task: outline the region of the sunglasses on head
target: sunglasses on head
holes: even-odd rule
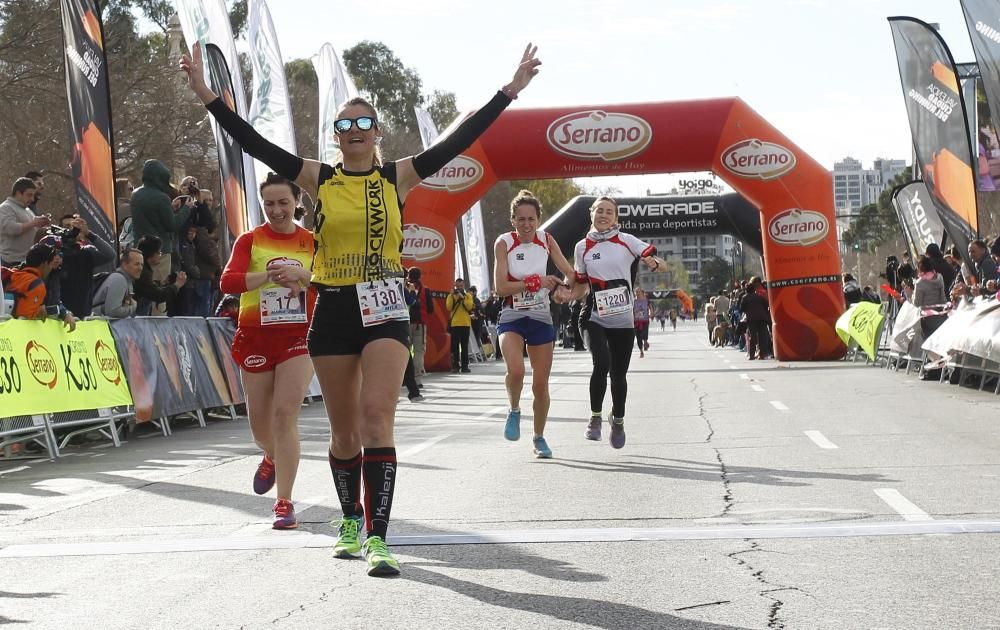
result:
[[[343,118],[335,120],[334,125],[336,131],[342,133],[346,133],[350,131],[355,124],[360,131],[366,131],[370,130],[376,126],[376,121],[374,117],[366,116],[355,118]]]

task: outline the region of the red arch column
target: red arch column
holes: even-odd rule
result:
[[[840,359],[846,350],[834,331],[834,323],[845,308],[839,278],[841,263],[836,237],[831,178],[826,170],[737,98],[698,101],[507,110],[461,158],[409,194],[405,208],[404,263],[421,266],[425,285],[432,290],[449,291],[454,277],[452,232],[461,215],[499,180],[713,171],[760,209],[766,270],[773,318],[776,355],[781,361]],[[443,303],[429,325],[427,365],[441,370],[450,366]]]

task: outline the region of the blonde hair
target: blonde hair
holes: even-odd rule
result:
[[[541,218],[542,207],[541,202],[536,198],[532,192],[526,189],[522,189],[515,197],[512,201],[510,206],[511,214],[511,219],[515,219],[515,213],[518,206],[523,205],[530,205],[535,208],[537,217]]]
[[[376,123],[375,129],[378,129],[379,121],[377,112],[371,103],[361,97],[354,97],[343,104],[340,109],[343,109],[350,106],[361,106],[369,110]],[[380,146],[375,143],[372,166],[380,167],[384,162]],[[343,154],[338,145],[338,149],[335,155],[334,163],[343,163]]]

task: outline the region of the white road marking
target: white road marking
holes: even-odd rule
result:
[[[737,366],[731,365],[730,364],[729,369],[734,370],[740,369]]]
[[[896,490],[890,488],[874,489],[877,496],[903,517],[907,521],[923,522],[930,521],[934,521],[932,517],[907,499]]]
[[[508,409],[508,407],[504,405],[505,406],[498,406],[473,418],[473,420],[483,420],[489,418],[502,412]]]
[[[756,392],[765,392],[765,389],[761,386],[757,384],[754,384],[750,387]]]
[[[398,457],[410,457],[446,439],[452,435],[450,434],[443,435],[440,435],[429,439],[408,448],[399,453]]]
[[[807,430],[803,432],[819,447],[825,449],[837,449],[839,447],[824,436],[820,431],[814,430]]]
[[[751,526],[733,525],[686,528],[626,528],[501,530],[429,535],[390,535],[388,542],[395,547],[437,545],[545,543],[707,540],[817,538],[969,534],[1000,534],[1000,521],[951,520],[947,521],[811,524]],[[246,550],[320,548],[331,546],[336,541],[332,536],[301,531],[282,531],[251,538],[230,537],[209,539],[187,538],[173,540],[122,542],[33,544],[13,545],[0,549],[0,558],[59,557]]]
[[[780,401],[770,401],[770,404],[776,409],[780,411],[789,411],[789,408],[785,404]]]
[[[740,376],[741,380],[750,380],[750,378],[749,374],[745,373],[741,373]]]

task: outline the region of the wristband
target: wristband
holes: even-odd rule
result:
[[[524,278],[523,280],[526,290],[532,293],[535,293],[539,291],[542,283],[540,275],[536,274],[532,274]]]

